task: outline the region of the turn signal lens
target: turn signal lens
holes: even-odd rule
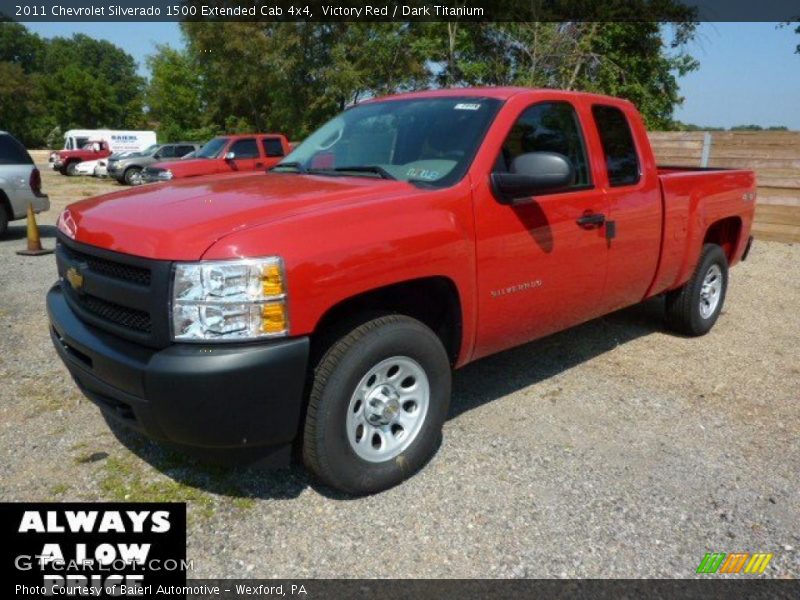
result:
[[[262,316],[261,327],[262,333],[271,334],[277,334],[285,332],[287,328],[287,323],[285,307],[284,303],[271,303],[262,305],[261,318]]]
[[[267,264],[262,269],[262,282],[263,296],[268,297],[278,296],[284,294],[284,289],[281,266],[278,264]]]

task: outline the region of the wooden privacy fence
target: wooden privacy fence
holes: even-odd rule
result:
[[[658,164],[664,165],[744,168],[756,170],[758,190],[758,201],[753,232],[757,239],[787,242],[800,242],[800,132],[650,132],[650,138]]]

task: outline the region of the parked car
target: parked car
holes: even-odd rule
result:
[[[251,171],[271,167],[284,157],[290,150],[289,141],[281,134],[241,134],[215,137],[196,152],[194,158],[177,161],[153,163],[142,171],[142,182],[150,183],[194,176]]]
[[[65,133],[65,144],[62,150],[51,153],[50,160],[54,169],[65,175],[93,175],[98,161],[108,157],[113,153],[138,152],[156,143],[156,134],[152,131],[91,130],[70,130]],[[86,162],[90,164],[80,164]],[[100,148],[96,149],[98,144]]]
[[[30,155],[22,144],[7,132],[0,131],[0,238],[6,233],[10,221],[26,218],[28,205],[32,205],[34,212],[39,213],[50,209],[49,197],[41,191],[41,176]]]
[[[131,153],[121,158],[110,157],[108,160],[107,169],[109,176],[124,184],[133,185],[141,183],[140,175],[142,170],[147,166],[166,159],[180,159],[187,155],[196,151],[200,148],[199,144],[192,142],[181,142],[166,144],[155,144],[139,153]]]
[[[62,150],[57,152],[53,164],[53,169],[58,171],[63,175],[75,176],[76,175],[88,175],[92,174],[98,160],[108,157],[112,154],[109,144],[105,141],[97,139],[88,141],[81,148],[74,150]],[[81,170],[78,169],[82,163]]]
[[[716,324],[726,298],[729,267],[746,258],[750,247],[756,185],[753,171],[657,167],[641,117],[630,102],[606,96],[541,89],[487,88],[428,91],[372,100],[351,108],[319,128],[269,173],[147,187],[84,200],[68,207],[59,218],[57,259],[60,281],[46,295],[53,344],[82,390],[109,418],[203,458],[241,463],[258,459],[284,465],[297,447],[307,467],[324,483],[352,494],[373,493],[393,486],[420,469],[437,451],[450,398],[452,368],[660,295],[666,295],[666,325],[687,336],[702,336]]]

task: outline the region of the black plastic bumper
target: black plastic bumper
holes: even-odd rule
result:
[[[116,337],[82,322],[69,307],[58,286],[54,286],[47,294],[47,305],[51,326],[51,337],[58,353],[83,393],[112,418],[159,441],[165,442],[189,453],[218,462],[250,462],[261,460],[278,465],[289,462],[292,442],[299,430],[309,346],[309,338],[298,338],[264,343],[234,344],[174,344],[162,350],[150,349]]]

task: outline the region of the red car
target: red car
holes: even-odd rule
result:
[[[75,176],[77,165],[82,162],[98,160],[110,156],[112,152],[107,141],[100,140],[86,142],[80,149],[70,150],[60,150],[53,153],[53,169],[58,171],[63,175]]]
[[[689,337],[707,333],[720,315],[728,286],[728,269],[747,256],[755,207],[755,176],[746,170],[657,167],[640,115],[630,102],[600,95],[518,88],[433,90],[372,100],[351,108],[319,128],[269,173],[178,182],[87,199],[67,207],[59,219],[57,257],[60,280],[46,296],[54,346],[82,390],[107,416],[180,449],[215,460],[287,462],[296,446],[309,469],[325,483],[355,495],[392,487],[424,466],[437,450],[450,399],[452,368],[660,295],[666,296],[666,325]]]
[[[142,181],[149,183],[196,176],[251,171],[268,168],[276,164],[290,151],[289,143],[285,136],[278,134],[243,134],[215,137],[191,156],[180,160],[156,163],[145,168],[142,172]]]

